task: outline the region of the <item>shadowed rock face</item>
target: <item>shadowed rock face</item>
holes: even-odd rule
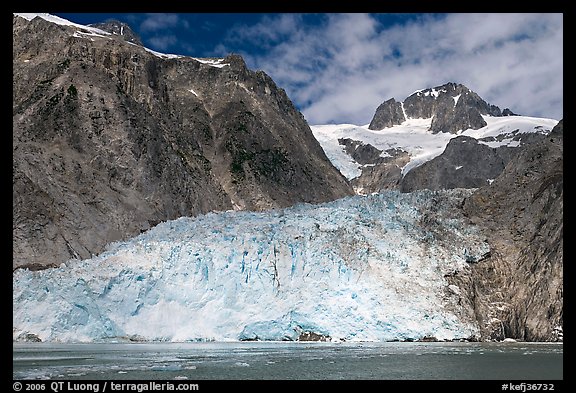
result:
[[[74,32],[79,28],[56,25],[37,17],[31,21],[15,16],[13,25],[13,266],[45,267],[74,257],[85,258],[101,252],[107,243],[131,237],[161,221],[233,208],[258,210],[292,205],[299,202],[324,203],[353,193],[344,177],[329,162],[304,119],[286,95],[265,73],[248,70],[241,57],[233,55],[221,60],[197,60],[190,58],[161,58],[136,45],[125,43],[127,30],[103,38]],[[117,25],[103,27],[115,31]]]
[[[374,116],[368,128],[372,130],[380,130],[384,128],[389,127],[400,124],[406,120],[402,108],[402,103],[396,101],[393,97],[383,103],[378,107]]]
[[[507,337],[530,341],[554,341],[562,339],[561,330],[563,322],[563,123],[562,121],[539,143],[527,145],[508,163],[500,176],[490,185],[481,188],[465,201],[463,208],[472,223],[483,227],[492,250],[491,256],[484,261],[471,266],[469,272],[452,278],[461,288],[466,288],[469,303],[479,318],[485,337],[500,339]]]
[[[430,131],[434,133],[441,132],[456,133],[461,130],[470,129],[478,129],[487,125],[481,115],[502,116],[515,115],[507,107],[503,112],[496,106],[487,103],[475,93],[462,84],[448,83],[444,85],[416,92],[408,97],[401,103],[391,99],[385,102],[379,106],[369,126],[370,130],[378,130],[395,125],[399,125],[408,118],[432,118]]]
[[[357,162],[362,165],[379,163],[384,161],[383,157],[381,157],[382,150],[380,150],[369,144],[366,144],[360,141],[353,140],[349,138],[340,138],[338,140],[339,144],[344,146],[346,152]]]
[[[402,192],[409,192],[420,189],[429,189],[433,190],[459,188],[478,188],[490,184],[504,169],[507,163],[521,151],[521,147],[510,147],[506,146],[490,147],[483,143],[498,141],[506,137],[522,146],[539,142],[547,138],[545,133],[525,133],[519,134],[516,130],[509,134],[478,139],[466,136],[459,136],[451,139],[442,154],[413,169],[398,181],[399,187]]]
[[[429,189],[433,190],[457,188],[477,188],[491,183],[503,170],[509,159],[519,151],[515,148],[503,147],[493,148],[481,143],[477,139],[466,136],[459,136],[450,140],[444,152],[439,156],[408,172],[399,182],[401,192],[409,192],[419,189]]]

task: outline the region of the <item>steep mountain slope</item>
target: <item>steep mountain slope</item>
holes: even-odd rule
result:
[[[352,194],[349,184],[328,160],[303,117],[295,108],[285,93],[264,72],[248,70],[241,57],[234,55],[221,59],[201,59],[157,53],[137,45],[133,39],[126,40],[123,28],[113,23],[99,26],[103,28],[80,26],[50,15],[39,17],[27,14],[13,19],[13,266],[43,267],[60,263],[72,257],[87,258],[100,252],[107,243],[133,236],[162,221],[219,210],[236,209],[264,209],[289,206],[299,202],[324,202]]]
[[[519,149],[506,146],[501,146],[494,148],[482,143],[473,137],[465,136],[457,136],[449,141],[443,153],[409,172],[400,180],[399,185],[401,191],[408,192],[418,189],[427,189],[476,188],[489,184],[500,174],[509,160],[517,153]],[[543,134],[532,134],[544,138]]]
[[[481,188],[465,201],[464,210],[474,224],[483,227],[492,250],[491,257],[481,264],[474,265],[469,275],[453,278],[461,286],[468,285],[467,293],[478,314],[484,316],[483,330],[485,335],[491,334],[497,338],[505,336],[532,341],[552,341],[561,339],[563,322],[563,124],[561,120],[548,136],[540,142],[528,145],[513,159],[509,162],[503,172],[491,185]]]

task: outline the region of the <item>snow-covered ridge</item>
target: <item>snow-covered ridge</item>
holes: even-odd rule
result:
[[[414,91],[411,95],[410,93],[409,97],[415,94],[419,96],[423,95],[424,97],[431,96],[435,98],[437,98],[438,97],[440,93],[445,93],[448,91],[445,89],[436,90],[435,88],[429,88],[427,89],[421,89]]]
[[[51,14],[45,13],[14,13],[13,15],[22,17],[29,21],[37,17],[39,17],[45,20],[59,25],[72,26],[81,30],[74,32],[73,36],[79,38],[88,38],[93,40],[92,37],[109,38],[105,36],[112,36],[113,34],[100,29],[75,23]],[[221,68],[230,64],[224,63],[223,64],[224,58],[215,59],[209,58],[206,59],[174,54],[169,54],[158,52],[148,48],[142,47],[148,52],[160,58],[166,59],[185,58],[190,58],[204,64],[217,68]],[[133,43],[127,42],[127,44],[131,44],[136,46],[140,46]]]
[[[480,256],[487,252],[488,246],[473,228],[456,219],[437,216],[449,235],[436,237],[434,228],[423,227],[420,220],[432,202],[445,209],[458,204],[469,191],[453,190],[442,194],[426,191],[404,194],[392,192],[366,197],[351,197],[320,205],[302,205],[278,211],[213,213],[195,218],[183,218],[163,223],[133,239],[111,245],[106,252],[90,260],[71,261],[61,267],[39,271],[16,270],[13,275],[13,330],[15,339],[32,333],[45,341],[89,341],[133,339],[173,341],[262,339],[267,340],[296,340],[304,332],[314,332],[335,340],[358,341],[381,341],[411,339],[433,336],[439,339],[465,338],[478,333],[476,325],[451,312],[458,301],[458,289],[449,288],[444,275],[462,269],[471,255]]]
[[[559,122],[553,119],[519,116],[513,116],[495,117],[482,115],[488,125],[476,130],[470,129],[462,131],[456,134],[448,133],[440,133],[434,134],[428,131],[430,127],[432,119],[409,119],[400,124],[377,131],[368,129],[368,127],[349,124],[321,125],[311,125],[312,132],[321,145],[330,160],[349,180],[361,175],[361,165],[354,161],[351,156],[346,153],[344,147],[337,142],[339,138],[348,138],[369,144],[383,151],[382,156],[386,156],[386,149],[398,148],[408,152],[412,158],[402,169],[403,176],[412,169],[440,155],[452,138],[463,135],[479,139],[498,136],[498,140],[480,142],[493,147],[504,146],[517,147],[520,143],[513,139],[516,134],[529,133],[547,133]]]
[[[46,13],[15,13],[13,14],[23,18],[30,21],[36,17],[39,17],[47,21],[60,25],[68,26],[72,26],[80,29],[86,31],[96,34],[101,35],[111,35],[110,33],[100,29],[79,24],[72,22],[60,17]]]
[[[430,91],[426,91],[423,93],[421,93],[425,96],[432,96],[435,98],[437,98],[438,97],[440,93],[445,93],[447,92],[445,89],[437,90],[434,88],[433,87]],[[420,93],[417,94],[420,95]]]
[[[150,53],[158,57],[165,59],[169,59],[182,58],[186,56],[174,54],[169,54],[158,52],[148,48],[144,47],[145,50]]]

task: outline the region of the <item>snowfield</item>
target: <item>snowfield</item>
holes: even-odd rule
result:
[[[462,135],[468,136],[478,139],[490,137],[500,137],[500,141],[482,142],[492,147],[504,146],[515,147],[519,146],[518,141],[513,140],[515,129],[520,134],[533,132],[548,133],[559,122],[553,119],[518,116],[495,117],[483,115],[487,125],[477,130],[470,129],[462,131],[456,134],[442,132],[435,134],[429,131],[432,119],[408,119],[401,124],[377,131],[368,129],[368,125],[360,126],[350,124],[316,125],[310,126],[314,135],[321,145],[327,156],[334,166],[346,177],[350,180],[361,175],[361,165],[353,160],[351,156],[346,153],[343,146],[338,143],[339,138],[348,138],[369,144],[383,151],[382,157],[387,156],[386,150],[396,148],[401,149],[409,153],[411,157],[410,161],[402,168],[402,176],[412,169],[440,155],[445,149],[450,139]]]
[[[355,196],[320,205],[299,205],[288,209],[263,212],[223,212],[165,222],[130,240],[110,245],[106,252],[89,260],[74,260],[55,268],[39,271],[19,269],[13,273],[13,336],[16,341],[32,334],[44,341],[68,342],[121,341],[125,340],[172,341],[298,340],[301,334],[314,333],[335,341],[380,341],[418,339],[429,336],[447,340],[470,337],[479,333],[475,323],[456,314],[459,290],[448,285],[444,275],[465,268],[467,261],[487,253],[488,246],[476,231],[448,213],[471,193],[465,189],[440,192],[422,191],[406,194],[393,191],[367,197]]]

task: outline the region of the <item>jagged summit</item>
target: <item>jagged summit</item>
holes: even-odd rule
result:
[[[102,23],[89,24],[88,26],[100,29],[115,35],[119,36],[128,42],[143,46],[140,37],[131,29],[129,25],[123,22],[116,20],[112,19]]]
[[[402,102],[398,102],[393,98],[386,101],[379,106],[369,126],[370,130],[378,130],[395,125],[399,125],[408,119],[420,118],[424,119],[433,118],[429,131],[434,133],[443,132],[456,133],[461,130],[472,129],[479,129],[487,124],[481,115],[488,115],[497,117],[515,115],[508,107],[502,111],[499,107],[490,104],[485,101],[477,94],[464,85],[450,82],[443,85],[416,91]]]

